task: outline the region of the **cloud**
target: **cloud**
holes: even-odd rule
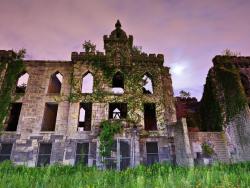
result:
[[[142,46],[142,49],[148,53],[163,53],[165,56],[165,65],[171,67],[175,72],[176,66],[185,65],[181,74],[172,73],[173,77],[173,84],[175,91],[184,88],[187,90],[193,90],[192,94],[197,97],[201,96],[203,86],[208,69],[212,66],[211,60],[216,54],[220,54],[224,49],[228,48],[232,50],[241,52],[242,55],[249,55],[250,43],[249,37],[250,29],[250,24],[248,24],[250,2],[246,0],[212,0],[208,1],[192,0],[181,1],[177,0],[150,0],[126,1],[108,0],[104,1],[98,0],[89,1],[79,0],[45,0],[39,1],[21,0],[1,0],[0,13],[1,30],[0,31],[0,49],[13,49],[26,48],[29,56],[35,59],[52,59],[69,60],[71,51],[81,51],[81,44],[86,40],[90,40],[96,43],[98,51],[103,51],[103,35],[108,34],[113,30],[116,19],[120,19],[123,28],[127,33],[133,35],[135,45]]]

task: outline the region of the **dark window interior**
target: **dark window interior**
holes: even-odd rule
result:
[[[8,121],[7,122],[7,128],[6,126],[5,131],[16,131],[17,129],[17,127],[18,123],[21,110],[22,106],[22,103],[12,103],[11,109]]]
[[[37,166],[44,166],[48,164],[50,164],[50,159],[51,155],[52,145],[51,143],[40,143],[38,158],[37,162]]]
[[[156,108],[154,103],[147,103],[145,104],[144,105],[144,120],[145,130],[157,130],[157,126],[156,113]]]
[[[123,88],[124,90],[124,78],[121,72],[117,72],[113,77],[112,81],[112,85],[113,89],[114,87]]]
[[[60,94],[61,88],[62,83],[61,82],[58,77],[59,76],[63,76],[58,72],[57,72],[52,75],[51,76],[48,89],[48,93],[51,93]]]
[[[56,104],[46,103],[45,106],[44,115],[43,120],[42,127],[41,131],[54,131],[55,129],[56,120],[58,107],[58,104]]]
[[[130,146],[128,142],[129,141],[126,141],[120,140],[120,151],[121,159],[120,166],[121,170],[123,170],[129,167],[130,165]]]
[[[0,162],[2,162],[6,160],[10,160],[12,148],[13,144],[11,143],[2,143],[0,147]]]
[[[89,143],[77,143],[76,155],[75,164],[82,164],[87,165],[88,163],[89,146]]]
[[[113,113],[116,108],[120,111],[120,118],[122,119],[126,119],[127,115],[127,103],[110,103],[109,106],[109,119],[113,119]]]
[[[85,132],[86,131],[90,131],[91,129],[91,125],[92,109],[92,103],[80,103],[79,115],[78,122],[78,127],[84,127]],[[84,118],[85,120],[84,121],[80,121],[81,112],[81,108],[83,108],[85,111],[85,118]]]
[[[156,162],[159,162],[158,149],[158,143],[156,142],[147,142],[146,145],[147,159],[147,163],[148,165],[152,164]]]

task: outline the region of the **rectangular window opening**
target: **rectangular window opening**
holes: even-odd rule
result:
[[[145,103],[144,106],[144,122],[145,130],[157,130],[157,125],[156,112],[156,108],[154,103]]]
[[[83,131],[81,130],[87,131],[91,131],[91,126],[92,110],[92,103],[80,103],[79,115],[78,122],[78,131]]]
[[[7,120],[7,125],[5,129],[5,131],[16,131],[17,129],[19,118],[22,106],[22,103],[12,103],[11,108],[11,109],[8,121]]]
[[[127,103],[110,103],[109,106],[109,119],[126,119],[127,117]]]
[[[45,106],[44,114],[43,119],[42,127],[41,131],[54,131],[55,129],[57,113],[58,108],[58,104],[46,103]]]
[[[0,145],[0,162],[2,162],[6,160],[10,160],[12,148],[13,144],[11,143],[3,143],[1,144]]]
[[[82,164],[87,166],[88,165],[89,151],[89,143],[77,143],[76,154],[75,162],[76,166],[78,164]]]
[[[52,144],[50,143],[40,143],[38,156],[37,165],[38,167],[43,166],[50,164],[51,152],[52,148]]]
[[[147,142],[146,144],[147,160],[147,164],[150,165],[154,163],[155,163],[159,162],[158,147],[158,143],[156,142]]]

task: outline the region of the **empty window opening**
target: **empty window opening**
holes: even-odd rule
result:
[[[144,104],[144,122],[145,130],[157,130],[157,124],[156,115],[156,111],[155,104],[153,103],[148,103]]]
[[[153,87],[152,80],[146,73],[143,77],[143,93],[146,94],[153,94]]]
[[[5,131],[16,131],[17,129],[19,118],[22,106],[22,103],[12,103],[11,108],[11,109],[8,121],[7,120],[7,125],[5,129]]]
[[[247,76],[243,74],[240,74],[241,82],[244,89],[245,93],[247,97],[250,96],[250,84],[249,80]]]
[[[147,142],[146,144],[147,160],[147,164],[150,165],[154,163],[159,162],[158,147],[158,143],[156,142]]]
[[[121,158],[120,165],[120,169],[123,170],[129,167],[130,165],[130,148],[129,141],[124,140],[120,140],[120,152]]]
[[[16,87],[16,93],[25,93],[25,92],[27,85],[29,77],[29,75],[26,71],[26,73],[23,73],[18,79]]]
[[[117,72],[113,77],[112,82],[112,87],[115,88],[120,88],[124,89],[124,78],[122,73],[121,72]]]
[[[10,160],[12,148],[13,144],[11,143],[3,143],[1,144],[0,145],[0,162],[2,162],[6,160]]]
[[[61,90],[62,82],[63,78],[62,74],[61,74],[58,72],[57,72],[52,75],[51,76],[48,89],[48,93],[60,94]]]
[[[87,74],[86,73],[84,77],[83,75],[82,81],[82,85],[81,92],[84,93],[93,93],[93,85],[94,81],[93,76],[89,71]]]
[[[46,103],[45,106],[44,114],[43,119],[42,127],[41,131],[54,131],[55,129],[57,113],[58,108],[58,104]]]
[[[88,165],[89,147],[89,143],[77,143],[76,154],[75,160],[75,164],[79,164]]]
[[[127,115],[127,104],[125,103],[110,103],[109,106],[109,119],[126,119]]]
[[[52,148],[52,144],[50,143],[40,143],[38,156],[37,165],[37,166],[41,167],[39,166],[44,166],[50,164],[51,152]]]
[[[90,131],[91,129],[91,124],[92,108],[92,103],[80,103],[79,117],[78,124],[78,131]]]

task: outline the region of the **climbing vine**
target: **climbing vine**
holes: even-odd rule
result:
[[[202,97],[200,110],[202,122],[201,130],[221,131],[224,121],[224,113],[226,122],[228,122],[243,110],[244,110],[247,105],[247,99],[245,95],[243,86],[242,86],[240,78],[239,71],[235,66],[232,66],[231,57],[225,56],[217,56],[215,60],[217,62],[212,70],[209,71],[204,89],[203,97]]]
[[[12,61],[6,62],[7,61],[1,62],[0,72],[1,70],[0,75],[2,75],[2,72],[6,66],[8,66],[7,67],[4,78],[1,88],[0,95],[0,130],[4,129],[3,128],[3,125],[5,118],[7,115],[12,101],[12,97],[11,97],[16,84],[17,79],[19,75],[23,70],[24,72],[25,67],[22,59],[23,59],[25,52],[25,50],[20,50],[19,52],[15,53],[14,54],[13,59],[10,60]]]
[[[112,146],[114,142],[114,135],[120,133],[122,128],[122,126],[121,121],[117,120],[112,121],[110,120],[105,120],[107,121],[102,121],[100,125],[101,131],[99,137],[100,135],[100,153],[102,157],[106,157],[109,156],[112,148]]]

